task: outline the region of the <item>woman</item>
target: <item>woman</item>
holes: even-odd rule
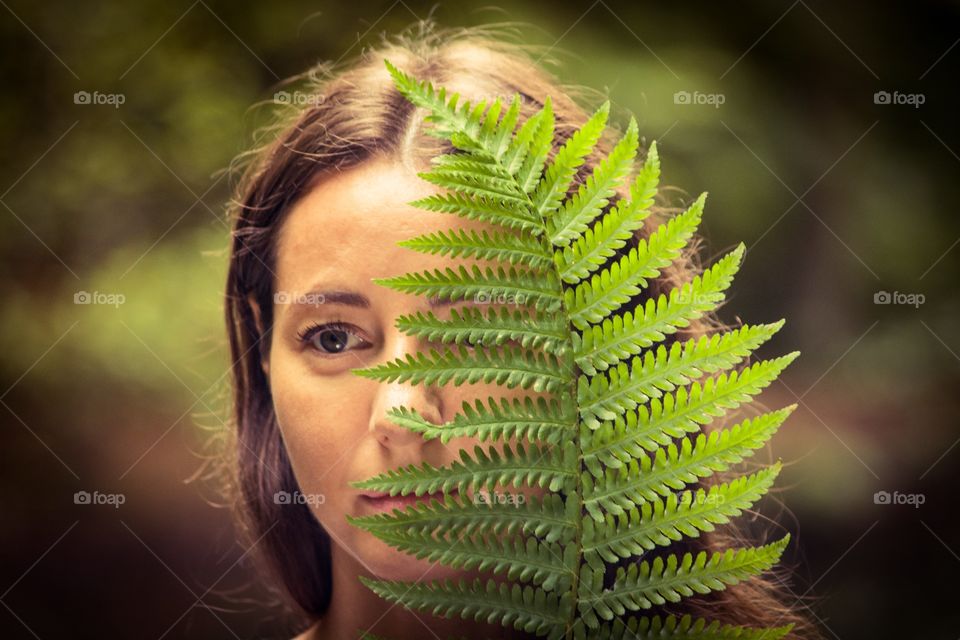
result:
[[[414,208],[405,203],[435,192],[418,175],[435,155],[452,150],[446,143],[425,134],[424,114],[398,93],[383,63],[385,58],[404,71],[473,100],[519,93],[523,100],[521,119],[535,112],[550,95],[555,115],[555,149],[587,120],[587,111],[519,47],[478,31],[443,32],[423,24],[417,32],[387,42],[337,69],[321,67],[311,73],[312,84],[294,117],[269,144],[255,153],[239,187],[227,290],[227,320],[234,366],[237,504],[249,543],[285,602],[304,619],[307,628],[298,638],[357,638],[363,632],[395,638],[470,637],[526,637],[503,628],[412,613],[381,600],[360,583],[357,576],[413,581],[462,576],[467,573],[412,558],[348,523],[345,516],[367,515],[410,504],[353,488],[351,484],[396,467],[427,462],[437,467],[456,459],[459,448],[472,448],[470,439],[454,439],[446,446],[395,426],[386,415],[391,406],[409,406],[437,424],[450,420],[465,400],[505,395],[496,385],[431,386],[383,383],[353,375],[351,370],[389,361],[427,347],[394,327],[396,316],[430,310],[442,318],[458,305],[397,293],[371,280],[446,266],[447,259],[398,248],[396,242],[439,229],[486,228],[481,224]],[[815,637],[771,581],[757,579],[670,609],[670,613],[700,614],[719,621],[754,626],[796,624],[792,637]],[[675,264],[652,287],[653,294],[690,279],[697,271],[692,255]],[[733,528],[697,539],[698,548],[723,548],[740,537]],[[580,172],[581,180],[611,148],[612,135],[603,139]],[[703,321],[683,331],[684,338],[716,328],[714,321]],[[636,235],[643,236],[669,212],[661,208]]]

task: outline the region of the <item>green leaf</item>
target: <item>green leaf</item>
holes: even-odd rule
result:
[[[615,615],[679,601],[684,597],[720,590],[767,570],[777,562],[790,540],[790,534],[786,534],[782,539],[764,546],[735,549],[715,553],[699,552],[695,557],[690,553],[656,558],[652,562],[644,560],[625,569],[619,568],[612,589],[592,590],[584,584],[580,597],[581,612],[590,611],[605,620],[611,620]]]
[[[573,378],[572,371],[553,355],[506,345],[495,348],[471,350],[461,346],[441,352],[431,350],[429,355],[419,352],[415,355],[407,354],[405,358],[372,367],[354,370],[355,374],[367,378],[384,381],[410,382],[414,384],[441,385],[451,382],[456,385],[493,382],[507,387],[549,392],[554,391],[571,382]]]
[[[612,210],[598,220],[569,246],[556,253],[555,259],[560,276],[564,282],[575,284],[587,277],[625,245],[627,240],[640,228],[650,212],[659,179],[660,167],[655,141],[650,147],[644,166],[631,186],[629,199],[620,199]]]
[[[602,322],[612,312],[641,292],[648,284],[648,280],[657,277],[661,270],[678,258],[699,224],[706,196],[704,193],[691,207],[659,229],[647,240],[641,240],[638,245],[609,268],[595,275],[588,281],[582,282],[573,289],[568,289],[564,292],[566,305],[573,324],[580,329],[586,329],[592,323]]]
[[[702,273],[655,296],[652,283],[691,246],[703,212],[706,193],[667,222],[646,228],[659,183],[660,161],[656,143],[650,144],[642,169],[632,178],[640,133],[633,118],[612,150],[600,143],[611,109],[607,102],[574,132],[565,112],[556,121],[550,97],[522,95],[468,101],[386,63],[398,91],[425,114],[426,133],[448,141],[454,150],[431,159],[430,169],[421,175],[437,192],[409,204],[483,223],[493,228],[436,230],[398,243],[402,248],[449,259],[450,267],[374,280],[379,286],[439,301],[473,301],[442,319],[429,310],[415,310],[396,319],[396,330],[418,339],[424,348],[391,361],[378,361],[353,373],[376,381],[440,386],[487,383],[500,392],[461,403],[458,414],[438,399],[439,421],[419,407],[391,407],[387,416],[396,426],[447,446],[460,438],[473,440],[452,462],[438,467],[424,462],[391,469],[351,485],[394,495],[430,495],[429,501],[348,521],[402,553],[450,567],[496,575],[497,579],[422,584],[360,578],[386,601],[439,615],[482,621],[550,638],[684,638],[701,640],[782,638],[792,625],[758,630],[699,618],[633,614],[723,589],[767,570],[778,560],[790,537],[762,547],[708,550],[652,557],[658,548],[686,544],[749,510],[770,490],[781,468],[780,462],[720,483],[712,480],[766,444],[796,406],[789,406],[716,430],[709,424],[753,400],[798,355],[794,353],[745,365],[784,322],[712,332],[693,328],[719,308],[740,267],[745,249],[741,244]],[[463,260],[491,261],[491,266],[457,264]],[[481,498],[487,492],[513,499]]]
[[[439,468],[425,462],[419,466],[413,465],[389,471],[364,481],[351,483],[356,488],[387,492],[391,495],[424,495],[438,492],[449,493],[455,490],[462,494],[472,487],[492,491],[498,486],[508,486],[519,487],[523,485],[557,491],[569,484],[575,475],[574,465],[576,452],[572,442],[561,447],[516,444],[515,448],[504,444],[502,453],[493,447],[485,448],[475,445],[473,457],[464,450],[460,450],[460,460]]]
[[[569,594],[559,596],[534,587],[504,584],[491,579],[484,583],[479,578],[468,584],[464,579],[456,583],[450,580],[425,584],[382,581],[361,577],[361,581],[373,591],[390,602],[401,603],[408,608],[426,611],[438,616],[463,618],[499,624],[550,638],[559,638],[567,615],[563,609],[570,609]]]
[[[495,399],[489,397],[487,407],[478,399],[473,407],[465,401],[460,412],[449,422],[439,425],[426,421],[416,410],[405,407],[394,407],[389,412],[391,421],[400,426],[420,434],[426,440],[438,438],[445,444],[454,438],[473,437],[482,442],[489,440],[506,440],[520,438],[554,444],[575,436],[576,414],[571,399],[562,400],[526,397],[522,399],[515,398],[511,400],[501,397],[499,406]]]
[[[691,322],[719,305],[723,300],[725,291],[739,267],[745,248],[743,244],[723,258],[703,274],[681,287],[671,290],[669,297],[662,295],[657,299],[649,299],[646,304],[635,313],[629,312],[603,320],[602,324],[589,327],[583,334],[574,333],[572,337],[577,365],[588,375],[592,375],[638,353],[641,349],[663,340],[678,329],[689,326]]]
[[[360,517],[347,517],[351,523],[368,531],[396,530],[426,534],[440,531],[466,535],[480,534],[486,536],[514,535],[519,532],[550,542],[568,543],[573,536],[580,516],[573,501],[566,501],[558,494],[547,494],[542,497],[528,496],[521,502],[501,499],[467,500],[461,497],[445,496],[442,502],[434,498],[428,503],[417,504],[389,514],[383,513]]]

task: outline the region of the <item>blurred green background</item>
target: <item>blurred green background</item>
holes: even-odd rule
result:
[[[711,192],[704,224],[707,260],[743,240],[749,252],[722,317],[755,322],[789,320],[766,354],[799,349],[804,355],[762,399],[771,407],[800,401],[800,408],[775,438],[770,455],[789,462],[778,483],[787,511],[771,513],[796,535],[789,560],[798,566],[793,592],[810,600],[827,638],[956,638],[960,631],[954,577],[960,569],[956,509],[960,373],[958,309],[960,134],[957,128],[960,11],[955,3],[845,4],[818,2],[670,3],[424,2],[144,2],[36,3],[8,0],[0,10],[4,90],[0,104],[0,199],[2,458],[2,637],[285,638],[291,632],[268,608],[210,482],[191,481],[223,426],[227,358],[222,316],[230,178],[222,172],[269,117],[269,107],[248,108],[272,97],[282,80],[321,60],[343,59],[431,14],[443,27],[519,21],[523,41],[552,48],[564,80],[609,92],[622,123],[628,110],[636,114],[644,138],[659,140],[665,182],[692,194]],[[74,503],[79,491],[124,495],[120,506]],[[923,495],[923,505],[876,504],[880,492]]]

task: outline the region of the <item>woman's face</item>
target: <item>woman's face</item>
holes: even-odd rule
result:
[[[419,580],[432,564],[402,553],[346,521],[345,515],[368,515],[392,507],[349,485],[397,467],[426,462],[437,467],[458,459],[461,447],[473,451],[474,439],[427,440],[388,421],[388,409],[400,406],[415,409],[429,421],[439,425],[452,419],[464,401],[494,397],[516,397],[526,393],[489,384],[435,387],[374,381],[355,375],[351,370],[383,363],[438,346],[401,333],[394,327],[397,316],[424,311],[448,319],[452,305],[460,308],[474,301],[432,305],[426,297],[397,292],[371,280],[450,266],[450,258],[423,254],[396,245],[398,241],[436,230],[486,227],[448,214],[426,212],[405,203],[435,192],[432,186],[400,163],[377,159],[322,180],[293,207],[283,225],[278,242],[273,330],[269,361],[265,363],[279,425],[302,495],[333,541],[376,575],[387,579]],[[454,572],[437,566],[430,577],[443,577]]]

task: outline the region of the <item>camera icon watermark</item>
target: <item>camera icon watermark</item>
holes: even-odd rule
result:
[[[277,91],[273,97],[273,102],[277,104],[299,106],[317,106],[321,104],[325,101],[325,95],[299,91]]]
[[[926,99],[925,94],[921,93],[902,93],[898,91],[889,92],[887,91],[878,91],[874,93],[873,100],[874,104],[879,105],[906,105],[918,108],[925,103]]]
[[[706,105],[718,108],[725,103],[726,99],[725,94],[721,93],[705,93],[697,91],[690,92],[688,91],[678,91],[673,94],[673,102],[677,105]]]
[[[921,293],[907,293],[895,291],[894,292],[882,291],[878,291],[874,293],[873,302],[877,305],[908,305],[918,308],[925,303],[925,295]]]
[[[285,291],[279,291],[274,294],[274,303],[280,305],[289,305],[294,304],[312,306],[317,306],[325,304],[325,296],[321,293],[296,293]]]
[[[76,291],[73,296],[73,303],[80,305],[108,305],[116,308],[125,303],[125,295],[118,293],[110,293],[95,291],[91,292],[85,291]]]
[[[274,503],[278,505],[288,506],[293,505],[302,505],[315,506],[325,504],[325,494],[315,494],[303,493],[299,491],[290,492],[281,490],[276,492],[273,497]]]
[[[74,493],[73,500],[75,505],[108,505],[118,509],[121,506],[126,502],[126,496],[122,493],[102,493],[98,491],[91,492],[83,490]]]
[[[510,293],[491,291],[480,291],[475,294],[474,299],[474,304],[492,304],[515,305],[523,305],[527,304],[527,295],[520,293]]]
[[[875,505],[910,505],[917,509],[926,502],[925,494],[919,493],[902,493],[898,491],[890,492],[881,490],[874,493],[873,499]]]
[[[491,505],[495,504],[506,505],[519,506],[526,503],[526,495],[522,493],[504,492],[479,490],[473,495],[473,504],[487,504]]]
[[[102,93],[98,91],[89,92],[80,90],[74,93],[73,100],[74,104],[81,105],[105,105],[112,106],[117,109],[126,102],[125,94],[119,93]]]

